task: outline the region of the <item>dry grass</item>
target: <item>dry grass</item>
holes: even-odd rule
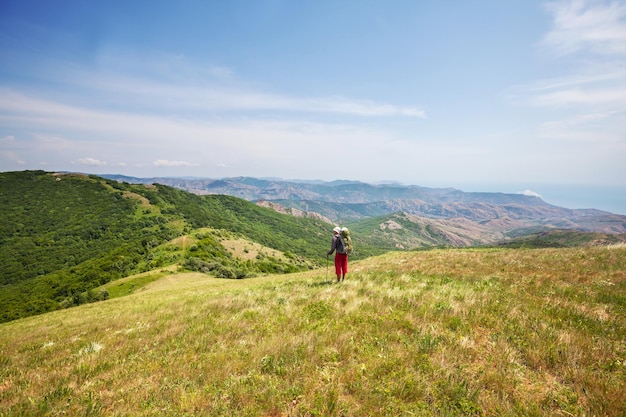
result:
[[[226,250],[227,250],[236,258],[244,260],[248,260],[255,259],[260,254],[278,259],[283,259],[285,258],[282,252],[278,251],[243,238],[237,239],[224,239],[219,242],[223,245]]]
[[[199,274],[170,274],[148,285],[142,293],[0,325],[0,415],[152,415],[303,416],[326,415],[367,416],[377,415],[576,416],[622,416],[626,414],[626,247],[550,250],[448,250],[390,254],[355,263],[344,284],[327,284],[325,270],[244,280],[218,280]]]

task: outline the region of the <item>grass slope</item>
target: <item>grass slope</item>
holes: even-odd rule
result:
[[[499,245],[503,247],[516,248],[566,247],[593,246],[601,246],[621,244],[626,243],[626,234],[609,234],[577,231],[573,230],[550,230],[516,238]]]
[[[456,415],[479,416],[624,416],[626,410],[626,246],[598,248],[536,249],[458,249],[392,253],[352,263],[352,270],[343,284],[328,284],[325,269],[286,275],[275,275],[246,280],[222,280],[195,273],[165,275],[132,295],[0,325],[0,415],[77,415],[336,416],[411,415],[434,416]]]

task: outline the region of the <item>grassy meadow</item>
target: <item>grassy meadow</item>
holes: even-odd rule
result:
[[[626,245],[599,248],[553,249],[457,249],[391,253],[353,263],[345,282],[334,284],[332,267],[286,275],[270,275],[240,280],[216,279],[203,274],[162,272],[157,280],[142,278],[142,285],[127,296],[0,324],[0,416],[76,415],[85,416],[449,416],[626,416]]]

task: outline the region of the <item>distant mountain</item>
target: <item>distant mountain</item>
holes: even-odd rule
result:
[[[548,247],[553,248],[576,247],[585,246],[605,246],[626,245],[626,234],[609,234],[599,233],[581,232],[569,230],[557,230],[559,229],[541,232],[517,238],[507,242],[504,242],[498,246],[513,248],[544,248]]]
[[[549,229],[565,229],[586,232],[617,234],[626,233],[626,216],[619,215],[595,209],[568,209],[548,204],[538,197],[524,194],[475,192],[466,192],[453,188],[429,188],[412,185],[406,186],[395,184],[369,184],[355,181],[309,182],[241,177],[218,179],[140,178],[108,175],[104,177],[132,183],[160,183],[183,189],[196,194],[221,194],[234,196],[254,202],[271,202],[285,208],[293,208],[305,213],[316,213],[336,223],[357,223],[362,220],[381,217],[381,228],[386,216],[396,213],[405,213],[403,219],[410,219],[442,228],[465,229],[471,224],[473,238],[456,236],[452,241],[482,243],[494,243],[498,239],[504,239]]]
[[[431,188],[412,185],[407,186],[396,184],[370,184],[356,181],[338,180],[330,182],[312,181],[311,182],[262,179],[247,177],[238,177],[218,179],[190,179],[163,177],[141,178],[108,174],[102,177],[118,181],[139,184],[152,184],[157,183],[171,186],[199,194],[221,194],[235,196],[251,201],[263,199],[272,201],[281,200],[292,200],[353,204],[366,204],[390,201],[407,201],[409,205],[434,205],[448,203],[466,203],[519,204],[527,206],[550,206],[538,197],[522,194],[464,192],[454,188]]]

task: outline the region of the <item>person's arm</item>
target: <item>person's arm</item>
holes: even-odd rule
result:
[[[335,237],[333,237],[331,244],[331,248],[329,252],[327,252],[327,256],[331,255],[335,250],[336,248],[337,242],[337,238]]]

